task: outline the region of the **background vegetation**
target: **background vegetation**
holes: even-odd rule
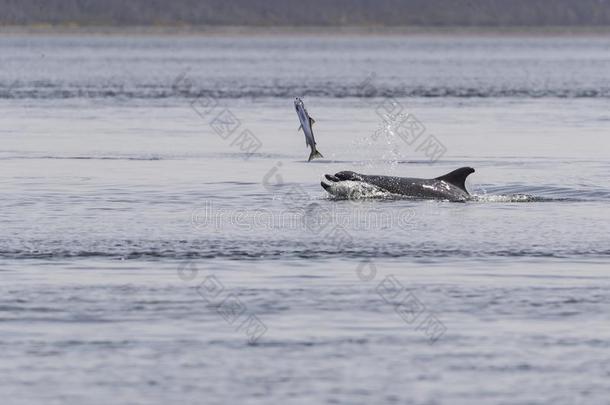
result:
[[[492,26],[597,26],[610,25],[610,0],[0,0],[0,25],[32,25],[39,24],[62,25],[100,25],[121,26],[130,25],[151,26],[210,25],[287,26]]]

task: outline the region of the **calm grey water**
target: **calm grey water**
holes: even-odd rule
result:
[[[606,403],[610,392],[610,210],[610,108],[610,38],[580,38],[378,36],[296,37],[263,36],[161,37],[0,35],[0,394],[12,404],[288,403],[403,404],[539,404]],[[318,185],[324,174],[344,170],[415,177],[437,177],[462,165],[477,169],[467,183],[474,200],[464,203],[394,199],[334,200]],[[306,163],[308,152],[292,102],[301,95],[311,115],[322,160]],[[405,116],[419,123],[407,138],[401,123]]]

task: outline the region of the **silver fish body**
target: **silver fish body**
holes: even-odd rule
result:
[[[312,125],[315,121],[309,115],[306,109],[302,100],[297,97],[294,102],[296,112],[299,118],[300,124],[299,129],[302,129],[305,135],[306,146],[310,147],[311,151],[308,161],[310,161],[315,158],[321,158],[323,157],[321,153],[317,151],[316,147],[316,143],[313,132]]]

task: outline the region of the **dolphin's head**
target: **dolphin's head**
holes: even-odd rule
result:
[[[352,181],[363,181],[363,179],[361,175],[352,171],[342,171],[337,173],[332,177],[333,177],[340,180],[341,181],[351,180]],[[325,178],[331,180],[330,176]]]
[[[294,102],[295,108],[298,112],[299,107],[304,107],[304,104],[302,100],[298,97],[296,97]]]

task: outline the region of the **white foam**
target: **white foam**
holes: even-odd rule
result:
[[[345,199],[353,199],[376,198],[392,196],[390,195],[392,194],[376,186],[365,182],[346,180],[348,181],[331,182],[327,191],[335,197]]]
[[[472,195],[472,200],[479,202],[530,202],[541,201],[545,199],[529,195],[523,194],[519,194],[497,195],[485,194],[483,195]]]

